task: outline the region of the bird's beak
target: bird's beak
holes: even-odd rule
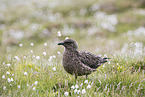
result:
[[[64,45],[64,42],[60,42],[60,43],[57,44],[59,45]]]

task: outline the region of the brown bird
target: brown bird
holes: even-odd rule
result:
[[[77,75],[78,76],[86,75],[86,79],[87,79],[87,75],[91,74],[92,72],[96,71],[96,67],[97,68],[102,64],[108,61],[109,58],[106,57],[102,58],[99,56],[92,54],[88,52],[82,51],[79,52],[78,50],[78,46],[76,41],[71,39],[67,39],[62,42],[58,43],[58,45],[63,45],[65,48],[63,55],[63,66],[66,72],[71,73],[69,74],[75,75],[75,79],[77,79]]]

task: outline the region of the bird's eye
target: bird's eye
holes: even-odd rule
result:
[[[68,44],[73,43],[71,42],[64,42]]]

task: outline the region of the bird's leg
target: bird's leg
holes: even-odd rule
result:
[[[89,75],[86,75],[86,80],[88,76]]]
[[[74,73],[75,77],[75,81],[77,78],[78,74],[76,73]]]

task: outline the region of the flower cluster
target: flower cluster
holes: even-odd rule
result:
[[[91,89],[93,82],[91,84],[91,80],[89,83],[88,80],[85,80],[84,83],[73,85],[71,86],[71,90],[73,93],[79,95],[80,94],[84,95],[83,94],[87,93],[86,88],[87,90]],[[66,91],[64,94],[66,96],[68,96],[69,92]]]
[[[95,12],[97,13],[93,16],[96,18],[97,24],[98,26],[102,28],[110,31],[111,32],[115,32],[116,30],[116,25],[118,24],[118,20],[116,15],[108,15],[104,12]]]

